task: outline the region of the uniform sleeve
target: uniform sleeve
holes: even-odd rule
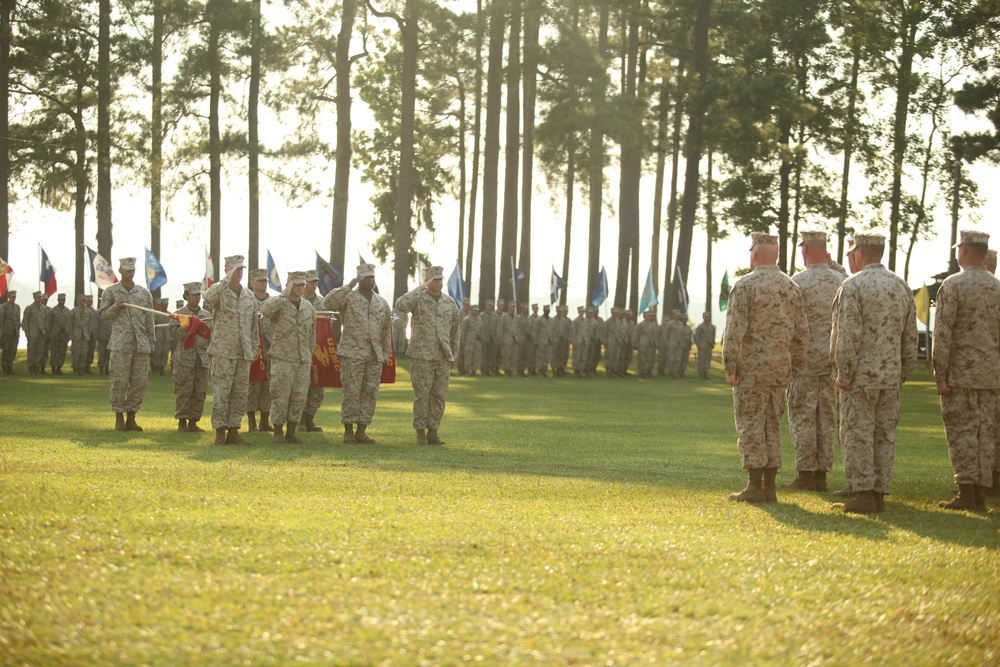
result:
[[[412,312],[416,305],[421,292],[421,287],[419,287],[406,293],[399,297],[395,304],[395,309],[401,312],[408,313]]]
[[[330,291],[323,300],[323,308],[327,310],[340,312],[347,303],[347,299],[352,290],[349,283]]]
[[[203,301],[207,307],[209,307],[214,310],[218,305],[224,292],[228,287],[229,282],[223,279],[215,283],[206,290],[203,296]]]
[[[850,289],[841,291],[840,300],[837,316],[838,325],[837,329],[834,354],[835,366],[837,370],[837,381],[846,384],[853,384],[857,369],[857,362],[863,325],[860,300],[856,290]]]
[[[457,356],[460,346],[461,335],[460,330],[460,320],[459,313],[457,306],[453,306],[451,310],[452,320],[450,330],[450,344],[453,356]]]
[[[281,308],[281,304],[283,297],[271,297],[258,306],[260,314],[270,320],[279,318]]]
[[[792,377],[794,378],[805,365],[807,356],[810,333],[807,315],[806,314],[801,289],[796,288],[795,292],[797,304],[795,310],[795,315],[794,332],[791,350],[792,368]]]
[[[155,345],[155,333],[154,318],[153,313],[145,312],[145,322],[144,322],[146,331],[150,345]]]
[[[909,374],[917,365],[918,339],[918,334],[916,324],[916,319],[915,304],[912,298],[907,298],[907,313],[904,321],[904,325],[901,343],[901,374],[900,383],[905,382],[906,378]],[[910,292],[908,286],[906,291]]]
[[[745,289],[738,283],[733,288],[730,295],[729,308],[727,312],[726,325],[723,334],[722,346],[723,362],[727,375],[738,375],[738,363],[743,340],[746,333],[748,318],[749,299],[744,296]]]
[[[393,352],[392,331],[392,312],[387,303],[384,304],[385,314],[384,323],[381,334],[381,342],[383,353],[383,359],[387,362],[390,358]]]

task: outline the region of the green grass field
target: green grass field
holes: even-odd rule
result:
[[[3,411],[0,452],[0,664],[50,664],[496,664],[1000,664],[1000,502],[987,515],[939,510],[935,501],[951,497],[952,478],[933,384],[922,369],[904,388],[893,489],[886,514],[848,517],[831,509],[828,494],[779,491],[779,504],[752,506],[728,502],[727,494],[746,485],[736,449],[730,392],[716,367],[712,381],[453,378],[442,432],[447,447],[416,447],[410,422],[412,393],[405,367],[396,385],[383,387],[372,435],[378,446],[340,444],[339,390],[330,390],[317,421],[328,431],[304,434],[305,446],[272,445],[268,434],[249,434],[253,447],[211,446],[212,434],[176,433],[170,377],[151,377],[138,433],[114,433],[104,376],[27,378],[21,354],[16,377],[0,377]],[[794,477],[794,456],[786,436],[782,483]],[[845,484],[839,464],[829,478],[833,489]]]

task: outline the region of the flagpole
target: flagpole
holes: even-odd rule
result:
[[[517,302],[516,273],[515,275],[516,270],[513,256],[510,257],[511,271],[512,291],[513,295],[513,299],[515,303]]]

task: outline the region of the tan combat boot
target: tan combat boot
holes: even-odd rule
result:
[[[127,429],[125,423],[124,413],[118,412],[116,414],[115,431],[126,431]]]
[[[831,506],[836,509],[842,509],[847,513],[860,513],[864,514],[875,513],[877,510],[874,492],[870,490],[868,491],[856,491],[853,499],[844,503],[835,503]]]
[[[310,432],[321,432],[324,430],[320,427],[316,426],[313,420],[314,415],[303,413],[303,422],[307,431]]]
[[[427,432],[426,443],[432,445],[445,445],[446,443],[439,438],[437,429],[428,429]]]
[[[355,437],[354,428],[353,424],[345,424],[344,427],[343,444],[356,444],[357,442]]]
[[[813,471],[814,484],[816,491],[824,492],[828,492],[827,479],[827,472],[821,470]]]
[[[792,489],[809,490],[809,491],[816,490],[816,485],[813,471],[799,470],[796,478],[790,482],[781,485],[782,488]]]
[[[776,489],[776,476],[778,469],[776,468],[765,468],[762,480],[762,485],[765,495],[765,502],[777,502]]]
[[[366,424],[358,424],[354,437],[355,441],[360,444],[370,444],[368,445],[376,444],[376,441],[366,435]],[[429,437],[427,442],[430,442]]]
[[[758,503],[765,502],[766,496],[763,487],[763,469],[757,468],[749,469],[749,477],[747,487],[742,491],[738,493],[733,493],[728,496],[730,500],[739,502]]]
[[[939,508],[956,510],[968,510],[973,511],[976,509],[975,484],[959,484],[959,491],[957,496],[949,501],[941,501],[937,504]]]
[[[135,420],[135,412],[130,410],[127,414],[125,425],[127,431],[136,431],[140,432],[144,430],[140,427]]]
[[[187,430],[190,432],[204,432],[204,429],[198,426],[198,419],[188,419],[188,425]]]
[[[977,486],[975,488],[975,499],[976,511],[987,512],[987,503],[986,498],[990,495],[991,487],[987,486]]]
[[[283,431],[284,426],[279,424],[275,424],[273,429],[274,435],[274,443],[279,444],[286,444],[287,441],[284,436]]]
[[[227,444],[226,432],[226,428],[216,428],[216,436],[213,444],[219,445],[223,445]]]
[[[991,495],[994,497],[1000,496],[1000,471],[996,470],[992,472],[992,484]]]
[[[428,443],[425,431],[424,429],[416,429],[416,441],[418,445],[427,445]]]
[[[273,432],[274,428],[269,422],[269,411],[261,411],[261,417],[260,422],[258,427],[259,431],[264,432]]]
[[[256,412],[247,412],[248,424],[248,432],[255,432],[258,430],[256,418]]]
[[[884,498],[887,494],[875,491],[873,493],[875,503],[876,513],[881,513],[886,510],[886,506]]]
[[[247,445],[251,444],[250,442],[242,438],[238,428],[229,428],[225,440],[226,444]]]
[[[848,487],[832,492],[832,496],[850,498],[855,495],[853,490],[850,484]]]
[[[298,423],[289,421],[286,425],[287,429],[285,437],[285,441],[289,444],[304,444],[303,440],[296,435],[296,431]]]
[[[178,426],[177,430],[179,431],[186,432],[188,429],[188,424],[186,419],[178,419]]]

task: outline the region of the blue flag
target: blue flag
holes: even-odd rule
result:
[[[56,278],[55,268],[50,261],[45,251],[39,245],[40,257],[40,269],[39,280],[43,286],[43,291],[46,296],[50,296],[58,290]]]
[[[145,267],[147,287],[150,291],[154,291],[167,283],[167,275],[164,269],[155,255],[147,248],[145,251]]]
[[[592,301],[592,306],[600,306],[607,299],[609,292],[609,286],[606,272],[603,265],[595,285]]]
[[[458,305],[460,310],[462,307],[462,303],[466,295],[466,289],[464,280],[462,279],[460,262],[456,260],[456,265],[448,281],[448,292]]]
[[[268,249],[267,256],[267,273],[268,284],[271,289],[280,292],[282,291],[282,285],[280,277],[270,251]]]
[[[343,281],[343,277],[342,272],[320,257],[317,251],[316,256],[316,268],[319,278],[318,290],[324,295],[333,289],[341,285]]]
[[[644,288],[641,296],[639,309],[641,314],[649,308],[658,305],[659,302],[657,296],[652,274],[652,268],[650,268]]]
[[[566,287],[566,281],[560,277],[556,273],[553,265],[550,283],[550,304],[555,304],[559,298],[560,290]]]

